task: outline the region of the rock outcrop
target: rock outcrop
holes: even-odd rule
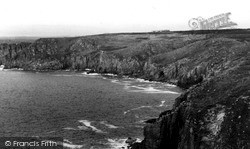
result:
[[[234,39],[222,38],[212,38],[191,45],[180,53],[186,56],[183,57],[179,53],[176,55],[182,57],[180,60],[174,60],[164,71],[168,73],[168,76],[175,76],[172,78],[177,78],[178,85],[185,88],[188,88],[186,92],[176,99],[173,109],[162,113],[157,119],[150,121],[144,129],[144,134],[145,138],[141,144],[135,144],[133,149],[163,149],[167,148],[176,149],[194,149],[198,148],[225,149],[229,149],[250,148],[250,127],[249,129],[250,121],[250,46],[248,42],[241,42]],[[189,53],[186,55],[185,52]]]
[[[250,73],[250,34],[249,30],[220,30],[218,31],[195,31],[181,32],[126,34],[108,34],[69,38],[48,38],[40,39],[32,43],[23,43],[15,47],[5,44],[1,44],[0,53],[0,62],[8,68],[18,67],[27,70],[43,71],[64,69],[79,70],[91,69],[92,72],[109,73],[114,73],[120,75],[127,75],[147,79],[173,83],[186,90],[186,92],[176,99],[173,109],[162,113],[157,119],[149,120],[147,125],[144,129],[144,133],[145,139],[140,143],[134,143],[133,149],[150,149],[169,148],[173,149],[217,148],[223,148],[227,149],[238,148],[250,148],[249,142],[250,138]]]
[[[5,66],[5,68],[15,68],[15,67],[19,68],[20,64],[20,60],[22,60],[26,57],[25,56],[22,52],[23,51],[29,47],[31,43],[22,42],[20,43],[14,43],[10,44],[4,43],[0,44],[0,65],[4,64]]]

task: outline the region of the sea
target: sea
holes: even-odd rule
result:
[[[85,72],[59,71],[55,72],[28,72],[14,69],[0,71],[0,137],[63,137],[61,144],[65,149],[117,149],[126,148],[127,144],[125,142],[129,136],[139,142],[143,139],[143,129],[146,120],[157,118],[161,112],[171,109],[175,99],[181,94],[182,90],[174,85],[159,82],[149,81],[142,79],[130,78],[125,76],[121,77],[111,74],[99,74],[95,73],[89,74]]]

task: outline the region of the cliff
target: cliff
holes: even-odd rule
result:
[[[31,43],[26,42],[23,42],[19,43],[14,43],[10,44],[4,43],[0,44],[0,65],[4,64],[5,66],[5,68],[12,68],[19,67],[20,59],[24,59],[23,58],[22,50],[23,52]]]
[[[249,30],[218,30],[216,31],[194,31],[178,32],[156,33],[134,33],[108,34],[68,38],[47,38],[39,39],[32,43],[22,44],[15,45],[23,48],[6,48],[6,44],[1,44],[0,49],[0,62],[8,68],[19,67],[28,70],[44,71],[65,69],[80,70],[90,69],[94,72],[107,73],[112,73],[166,82],[171,82],[187,90],[181,96],[177,98],[172,110],[163,112],[157,119],[149,120],[147,125],[144,129],[144,133],[145,139],[140,144],[134,144],[133,148],[147,149],[170,148],[188,148],[192,149],[197,148],[249,148],[250,132],[249,106],[250,100],[250,34]]]
[[[221,36],[195,42],[185,47],[180,48],[170,53],[156,57],[155,62],[163,65],[167,63],[167,67],[164,68],[164,74],[170,73],[166,76],[176,76],[180,87],[188,88],[186,92],[176,99],[173,109],[162,113],[157,119],[149,120],[147,125],[144,129],[144,140],[139,144],[134,144],[133,149],[157,149],[161,148],[182,149],[208,148],[215,149],[229,149],[250,148],[250,120],[249,116],[250,112],[250,46],[248,40],[239,40],[239,38],[226,38]]]

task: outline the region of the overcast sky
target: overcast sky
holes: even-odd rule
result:
[[[237,28],[250,28],[250,10],[249,8],[250,0],[244,0],[231,1],[225,0],[209,0],[205,1],[197,0],[0,0],[0,36],[72,36],[103,33],[122,32],[139,32],[146,31],[163,30],[167,29],[172,30],[189,30],[188,21],[192,18],[200,17],[207,18],[224,13],[231,12],[230,20],[238,24]]]

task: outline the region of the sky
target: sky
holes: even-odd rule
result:
[[[249,0],[230,0],[208,0],[204,1],[200,0],[0,0],[0,36],[37,36],[41,37],[58,36],[78,36],[105,33],[130,32],[146,32],[158,30],[188,30],[192,29],[188,25],[189,20],[200,16],[206,19],[223,13],[231,12],[230,20],[238,24],[237,28],[250,28],[250,17]]]

